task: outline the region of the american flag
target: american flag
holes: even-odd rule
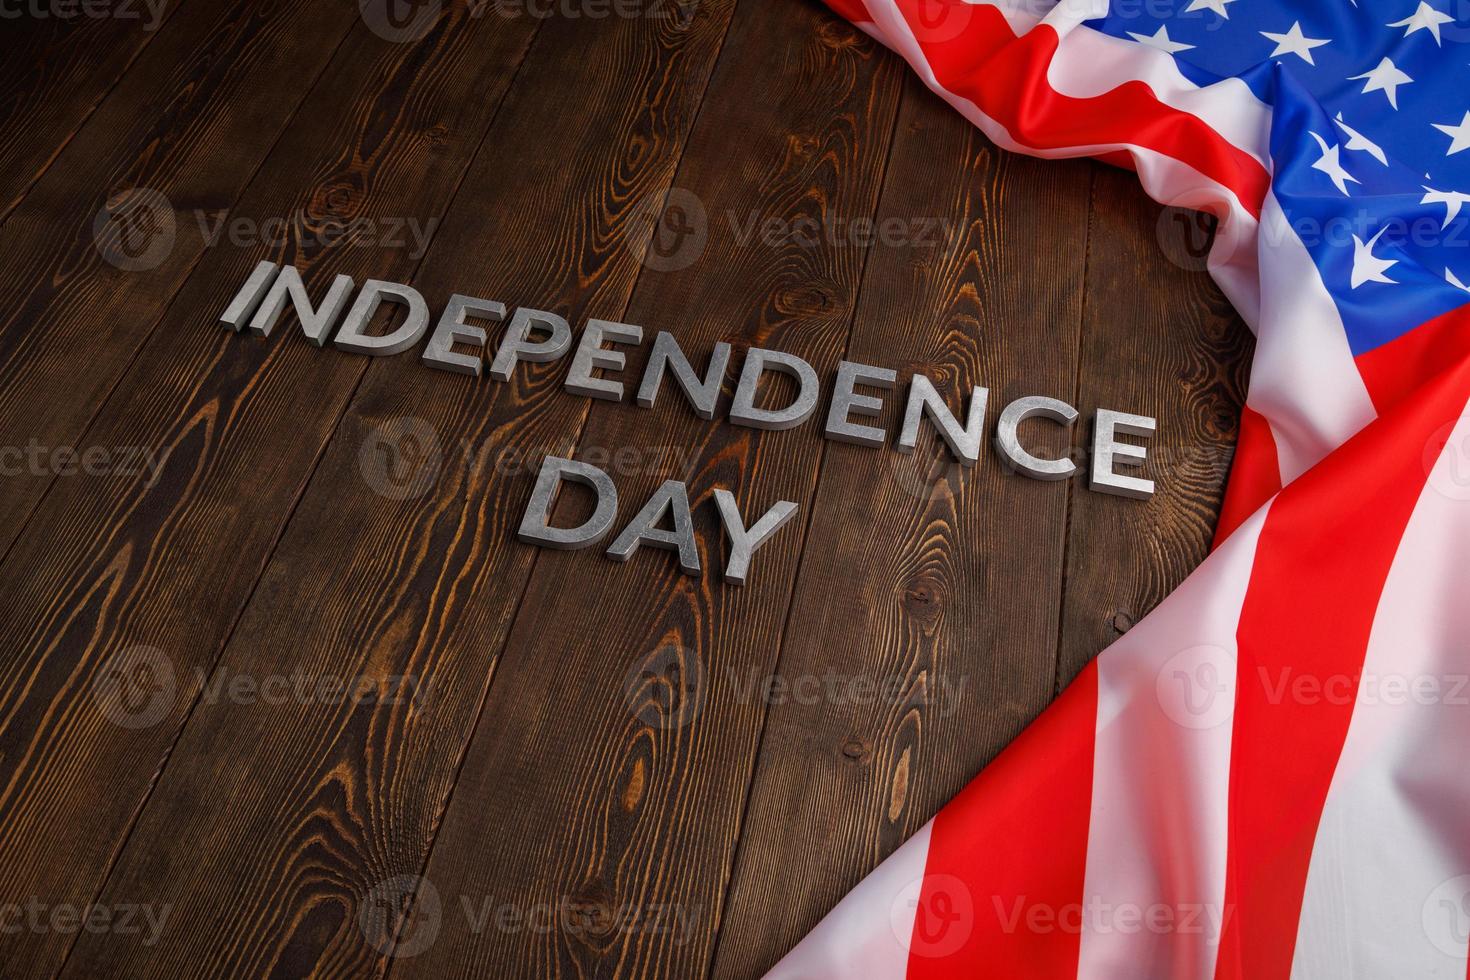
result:
[[[933,90],[1004,148],[1041,157],[1093,156],[1134,170],[1154,200],[1210,212],[1219,219],[1209,270],[1258,337],[1241,437],[1214,553],[1171,597],[1099,658],[967,789],[867,878],[773,970],[772,978],[927,977],[1310,978],[1466,977],[1470,918],[1470,350],[1470,7],[1461,0],[1007,0],[827,0],[837,11],[902,56]]]

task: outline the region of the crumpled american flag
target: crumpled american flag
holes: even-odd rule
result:
[[[840,13],[902,56],[933,90],[1004,148],[1041,157],[1093,156],[1134,170],[1154,200],[1210,212],[1220,221],[1208,269],[1258,337],[1240,443],[1213,554],[1156,610],[1101,656],[937,817],[871,874],[772,971],[771,978],[1313,978],[1466,977],[1470,916],[1470,428],[1470,22],[1467,0],[1005,0],[827,0]]]

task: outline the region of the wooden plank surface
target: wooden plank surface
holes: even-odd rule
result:
[[[299,263],[318,293],[336,274],[410,276],[421,256],[380,236],[323,250],[310,232],[297,232],[281,245],[247,239],[212,249],[84,437],[93,445],[146,447],[160,464],[149,474],[59,479],[10,553],[0,627],[9,651],[1,683],[6,709],[0,742],[8,764],[0,806],[0,860],[6,889],[84,902],[95,895],[191,708],[365,365],[355,358],[320,356],[282,325],[273,344],[245,342],[215,324],[233,292],[262,257]],[[520,33],[491,34],[494,23],[459,16],[416,47],[382,41],[360,24],[308,102],[308,111],[231,214],[259,226],[271,218],[303,216],[311,228],[333,216],[377,223],[412,216],[426,225],[442,216],[524,51],[534,25],[522,21]],[[117,671],[154,670],[162,686],[155,710],[123,724],[97,709],[96,684]],[[40,968],[58,962],[67,937],[20,943],[7,935],[7,960]],[[57,806],[89,816],[58,834],[40,835]]]
[[[0,442],[45,451],[82,448],[82,432],[209,244],[198,217],[227,213],[287,125],[306,92],[354,21],[354,5],[346,0],[228,0],[188,4],[168,20],[119,84],[0,227]],[[9,478],[0,502],[0,549],[7,548],[57,474],[53,465],[26,465]]]
[[[108,965],[168,976],[201,961],[228,973],[360,973],[381,967],[394,935],[363,930],[357,912],[380,899],[381,885],[421,871],[535,551],[512,544],[513,516],[523,506],[529,475],[510,480],[478,451],[572,445],[564,411],[571,406],[548,371],[509,386],[430,371],[410,356],[374,362],[311,348],[284,332],[256,346],[254,358],[289,358],[308,374],[284,377],[266,415],[282,428],[239,448],[269,451],[313,415],[300,402],[324,386],[328,372],[367,372],[214,676],[412,678],[424,696],[382,705],[324,704],[313,697],[273,704],[201,699],[176,754],[229,762],[229,768],[168,767],[104,894],[104,902],[142,893],[168,904],[193,939],[163,950],[83,936],[67,972],[85,977]],[[723,37],[731,5],[706,5],[688,25],[659,19],[551,20],[542,25],[414,283],[437,309],[454,290],[530,303],[555,300],[554,310],[577,322],[589,313],[620,316],[639,265],[622,232],[643,195],[667,188]],[[363,451],[400,436],[407,418],[433,429],[441,465],[429,493],[401,492],[363,464]],[[255,457],[208,494],[228,501],[257,493],[262,457]],[[533,18],[506,21],[472,17],[475,34],[535,27]],[[256,928],[220,935],[205,924],[236,915],[257,920]],[[308,461],[301,458],[269,485],[304,477]],[[568,90],[564,79],[580,71],[586,87]],[[247,875],[236,875],[241,853],[253,854]],[[215,811],[214,820],[191,820],[201,807]],[[553,146],[566,147],[566,157],[547,160]],[[268,510],[285,517],[284,499]]]
[[[914,453],[829,444],[795,603],[775,673],[788,693],[770,706],[715,976],[743,977],[761,974],[879,861],[917,830],[1051,700],[1068,487],[1006,475],[987,449],[976,468],[962,467],[928,426]],[[922,239],[872,251],[848,358],[900,370],[900,392],[914,371],[932,378],[955,410],[976,384],[991,388],[991,417],[1012,397],[1036,392],[1069,399],[1076,383],[1078,342],[1089,241],[1084,225],[1034,221],[1036,212],[1084,214],[1093,170],[1088,164],[1053,164],[1004,154],[911,79],[879,216],[915,229],[938,217],[951,224],[932,248]],[[1057,456],[1069,447],[1061,432],[1038,428],[1035,446]],[[902,397],[889,397],[882,423],[895,434],[903,411]]]
[[[1132,174],[1099,168],[1090,221],[1092,244],[1080,357],[1083,365],[1076,404],[1086,414],[1102,406],[1155,417],[1159,424],[1143,474],[1156,482],[1158,492],[1147,502],[1074,491],[1065,568],[1066,599],[1058,645],[1058,692],[1096,655],[1169,594],[1208,553],[1236,438],[1252,345],[1250,334],[1203,270],[1213,227],[1204,215],[1141,205]]]
[[[393,976],[639,976],[677,978],[704,975],[711,955],[764,708],[736,696],[729,674],[773,670],[824,443],[810,425],[792,432],[768,432],[699,420],[671,389],[652,410],[559,397],[569,436],[588,409],[577,457],[634,446],[639,462],[616,468],[623,521],[667,478],[687,481],[702,543],[702,576],[682,574],[668,552],[644,548],[621,568],[594,553],[542,553],[525,594],[424,880],[438,893],[442,911],[432,924],[419,915],[415,928],[438,930],[432,948],[396,967]],[[843,355],[866,258],[864,249],[780,235],[741,241],[737,230],[775,218],[823,227],[873,215],[890,145],[901,81],[897,66],[854,32],[809,5],[741,4],[675,186],[703,203],[709,236],[702,253],[684,269],[645,271],[627,314],[629,322],[671,331],[701,367],[718,341],[795,353],[828,378]],[[718,581],[721,552],[710,495],[714,486],[730,488],[752,519],[779,500],[796,501],[803,510],[759,553],[750,584],[737,590]],[[463,900],[516,910],[524,920],[553,909],[552,928],[481,928],[461,913]],[[638,378],[644,358],[630,357],[627,377]]]
[[[158,462],[144,474],[62,475],[45,465],[0,478],[0,903],[146,908],[163,931],[45,929],[0,934],[0,975],[257,976],[758,977],[874,865],[925,822],[1095,654],[1156,604],[1207,550],[1238,420],[1248,339],[1198,260],[1209,231],[1147,203],[1131,175],[1086,162],[1044,163],[1001,153],[872,41],[809,0],[651,3],[622,16],[547,16],[454,0],[408,39],[354,0],[181,1],[147,38],[111,22],[21,24],[19,51],[43,72],[0,71],[0,159],[14,161],[0,192],[0,446],[140,447]],[[700,421],[669,385],[653,410],[565,393],[566,363],[521,366],[509,384],[431,371],[412,353],[376,361],[307,345],[288,316],[269,339],[227,334],[214,319],[259,259],[295,262],[315,296],[338,274],[414,283],[436,313],[456,291],[559,313],[577,327],[593,316],[673,332],[699,367],[719,341],[735,347],[715,421]],[[893,450],[904,381],[924,371],[953,402],[974,383],[991,387],[991,411],[1027,393],[1158,416],[1152,502],[1129,501],[1005,473],[988,446],[977,468],[960,468],[927,431],[912,456]],[[704,574],[684,576],[668,553],[645,548],[627,563],[524,546],[513,534],[545,454],[602,461],[616,478],[624,521],[664,479],[689,481]],[[736,370],[752,345],[803,355],[828,386],[841,358],[898,369],[881,450],[823,440],[824,413],[792,432],[758,432],[725,421]],[[135,186],[161,191],[178,232],[162,262],[136,269],[95,233],[99,211]],[[745,588],[718,581],[725,550],[709,494],[729,487],[751,519],[780,498],[800,503],[799,515],[762,549]],[[118,677],[154,681],[140,713],[122,715],[104,693]],[[1026,437],[1057,453],[1087,440],[1036,422]],[[326,222],[357,218],[372,232],[326,243],[315,234]],[[211,243],[197,215],[243,219],[243,232]],[[764,696],[768,679],[818,684],[816,697]],[[330,684],[371,686],[387,698],[333,700]],[[281,241],[252,233],[278,218],[294,229]],[[631,351],[625,380],[639,377],[647,348]],[[866,242],[868,220],[897,236]]]
[[[0,60],[0,225],[45,171],[180,4],[163,0],[151,8],[142,3],[110,6],[71,4],[31,5],[28,17],[11,7],[4,15],[5,57]]]

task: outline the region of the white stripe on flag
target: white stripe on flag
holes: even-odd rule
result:
[[[1228,79],[1202,89],[1184,76],[1172,55],[1079,25],[1063,37],[1064,50],[1048,65],[1048,80],[1054,91],[1078,99],[1098,97],[1130,82],[1145,83],[1161,103],[1198,117],[1221,136],[1271,170],[1270,147],[1271,111],[1238,79]],[[1260,280],[1257,255],[1258,223],[1232,192],[1180,162],[1131,146],[1135,157],[1145,154],[1173,163],[1168,180],[1158,179],[1158,162],[1146,172],[1140,167],[1141,184],[1153,199],[1165,205],[1219,213],[1222,201],[1227,206],[1208,260],[1210,274],[1254,332],[1260,316]]]
[[[1260,238],[1261,315],[1247,405],[1269,421],[1277,448],[1282,485],[1292,482],[1373,420],[1377,415],[1350,350],[1341,316],[1313,261],[1272,192],[1263,207]]]
[[[1396,555],[1378,607],[1349,731],[1325,806],[1309,869],[1293,967],[1295,978],[1465,977],[1470,913],[1470,837],[1464,829],[1470,801],[1466,762],[1470,754],[1470,687],[1464,682],[1470,665],[1470,604],[1464,592],[1464,546],[1470,539],[1470,419],[1457,422],[1445,450],[1436,459]],[[1302,678],[1268,677],[1268,688],[1288,697],[1323,699],[1344,696],[1345,678]]]
[[[1162,103],[1197,117],[1237,148],[1254,157],[1269,172],[1272,168],[1270,153],[1271,110],[1238,78],[1229,78],[1202,88],[1184,76],[1172,55],[1152,47],[1109,35],[1087,27],[1078,27],[1066,36],[1066,55],[1055,57],[1048,67],[1048,80],[1057,92],[1075,98],[1093,98],[1130,82],[1145,83]]]
[[[1212,977],[1224,918],[1230,760],[1237,656],[1236,632],[1268,506],[1262,508],[1148,617],[1100,656],[1094,782],[1084,896],[1079,976],[1094,978],[1170,977],[1176,980],[1207,980]]]
[[[854,888],[796,947],[766,975],[766,980],[829,980],[836,977],[861,977],[867,980],[902,980],[906,976],[914,920],[927,861],[933,822],[929,822]]]

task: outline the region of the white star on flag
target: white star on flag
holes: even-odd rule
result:
[[[1458,192],[1449,192],[1436,190],[1426,185],[1424,189],[1426,193],[1420,204],[1442,204],[1446,206],[1446,215],[1442,227],[1447,227],[1458,215],[1463,205],[1470,202],[1470,195]]]
[[[1396,280],[1389,279],[1384,273],[1399,262],[1396,260],[1379,258],[1373,254],[1373,247],[1387,230],[1387,225],[1365,243],[1357,234],[1353,235],[1354,245],[1354,255],[1351,282],[1352,289],[1356,289],[1368,281],[1387,284],[1396,284]]]
[[[1312,165],[1312,169],[1320,171],[1328,175],[1343,194],[1348,195],[1347,182],[1362,183],[1344,169],[1340,161],[1340,145],[1329,145],[1322,137],[1314,132],[1309,133],[1322,149],[1322,157]]]
[[[1393,109],[1398,110],[1397,91],[1400,86],[1415,81],[1411,77],[1397,67],[1390,58],[1384,57],[1377,67],[1363,74],[1351,77],[1350,80],[1367,80],[1362,94],[1366,94],[1376,91],[1384,91]]]
[[[1225,19],[1229,19],[1227,5],[1237,0],[1193,0],[1185,12],[1207,9],[1215,12]]]
[[[1392,23],[1386,26],[1406,28],[1405,38],[1421,30],[1429,30],[1437,43],[1442,47],[1442,41],[1440,28],[1444,24],[1453,22],[1454,18],[1435,9],[1426,2],[1421,2],[1415,13],[1404,20]]]
[[[1466,111],[1463,121],[1457,126],[1434,124],[1434,127],[1452,138],[1452,144],[1446,155],[1452,155],[1470,148],[1470,111]]]
[[[1366,152],[1373,156],[1382,164],[1388,166],[1388,161],[1386,155],[1382,148],[1346,123],[1339,112],[1335,121],[1337,126],[1350,138],[1345,148],[1350,151],[1357,151]]]
[[[1277,46],[1269,56],[1273,58],[1295,53],[1308,63],[1315,66],[1312,50],[1330,43],[1328,39],[1314,39],[1304,36],[1298,20],[1286,34],[1279,34],[1268,32],[1260,32],[1264,37],[1275,42]]]
[[[1167,26],[1160,26],[1154,35],[1146,35],[1128,31],[1130,37],[1142,44],[1153,47],[1171,54],[1187,50],[1192,50],[1195,46],[1174,41],[1168,37]]]

